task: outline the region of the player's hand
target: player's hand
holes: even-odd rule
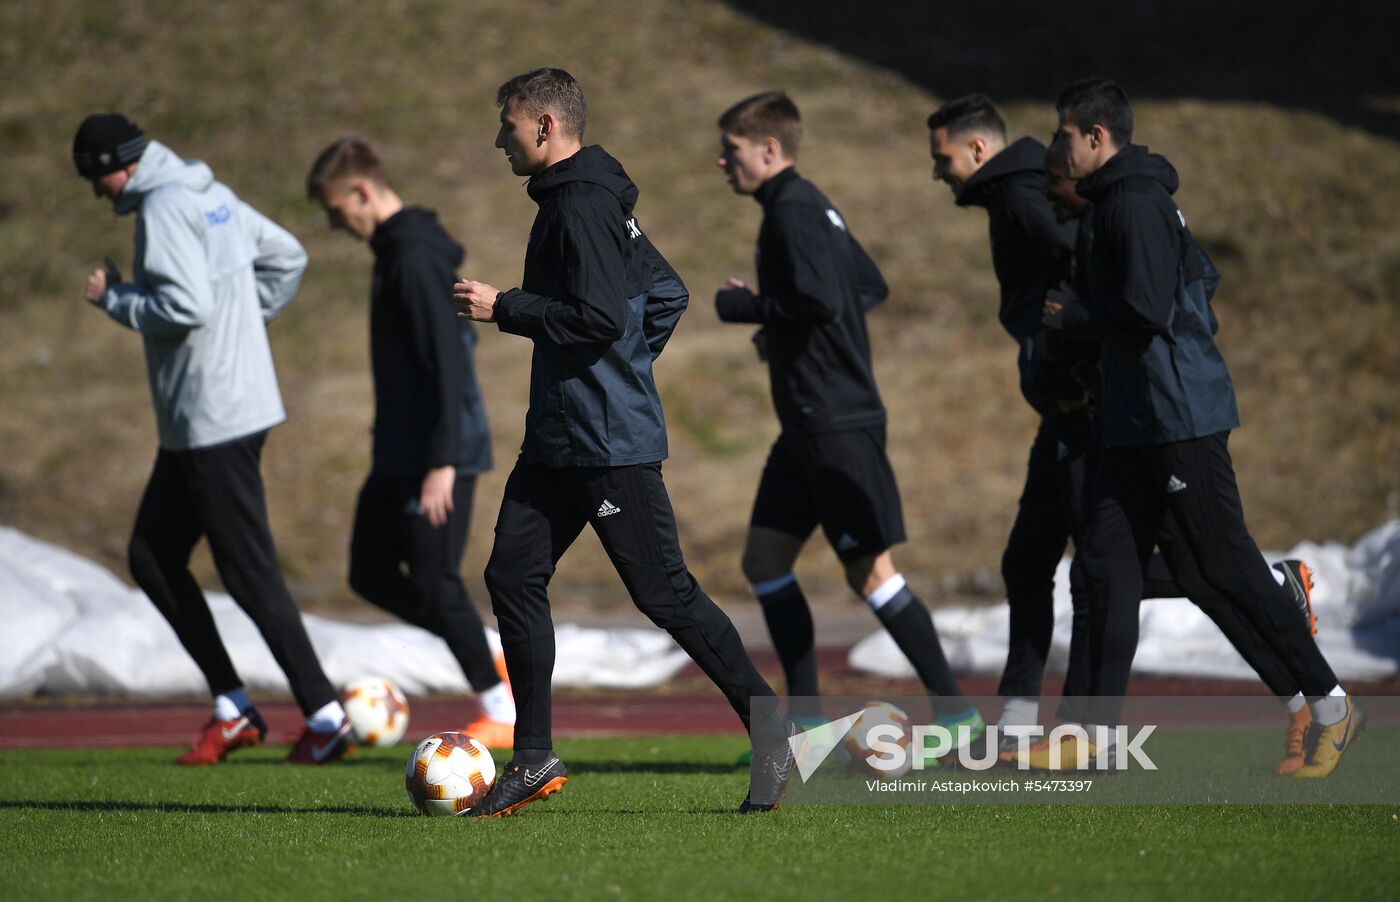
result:
[[[1067,282],[1062,281],[1058,287],[1049,290],[1044,302],[1042,312],[1042,323],[1052,329],[1064,329],[1065,307],[1072,306],[1077,300],[1077,294],[1071,285]]]
[[[108,286],[108,277],[105,269],[96,269],[88,276],[85,289],[84,296],[87,301],[95,306],[101,306],[101,300]]]
[[[424,516],[432,527],[437,528],[445,524],[449,513],[453,510],[453,489],[456,475],[454,466],[450,465],[430,470],[423,481],[420,502]]]
[[[470,280],[463,280],[453,284],[453,299],[458,308],[457,316],[480,322],[494,322],[496,298],[501,293],[490,285]]]
[[[745,280],[735,277],[730,277],[726,279],[725,287],[731,289],[751,290],[748,284]]]

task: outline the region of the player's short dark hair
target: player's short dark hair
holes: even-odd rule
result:
[[[533,117],[548,112],[555,117],[564,136],[582,142],[587,120],[587,104],[581,87],[577,80],[565,70],[556,68],[540,68],[511,78],[497,89],[496,104],[503,107],[513,98],[519,107]]]
[[[364,178],[382,186],[387,185],[387,177],[381,160],[373,146],[359,137],[345,136],[336,140],[319,153],[308,174],[306,184],[307,196],[313,200],[320,201],[325,199],[328,187],[334,183],[349,178]]]
[[[1074,81],[1061,91],[1055,107],[1065,121],[1073,125],[1082,133],[1086,133],[1096,124],[1102,126],[1109,134],[1116,146],[1125,147],[1132,142],[1133,126],[1133,113],[1127,94],[1117,82],[1108,78],[1093,76]]]
[[[940,106],[926,121],[931,132],[944,127],[951,138],[972,132],[988,133],[1006,141],[1006,127],[1003,119],[989,96],[983,93],[972,93],[949,101]]]
[[[803,134],[803,129],[800,113],[795,103],[782,91],[767,91],[745,98],[727,109],[718,119],[718,126],[723,132],[752,140],[773,137],[779,142],[787,159],[796,159]]]

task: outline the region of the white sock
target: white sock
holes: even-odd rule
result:
[[[865,598],[866,602],[873,610],[878,611],[906,586],[906,580],[902,575],[897,573],[884,582]]]
[[[998,726],[1023,725],[1034,725],[1039,723],[1038,711],[1039,707],[1038,699],[1022,697],[1011,697],[1006,700],[998,722]]]
[[[322,707],[306,719],[307,727],[314,732],[323,733],[336,732],[344,722],[346,715],[339,701],[333,700]]]
[[[1295,714],[1302,710],[1307,704],[1305,697],[1300,691],[1286,702],[1286,708],[1290,714]]]
[[[220,694],[214,698],[213,711],[214,719],[228,721],[237,719],[252,706],[242,686],[229,692]]]
[[[513,696],[509,687],[504,681],[495,686],[480,693],[478,697],[480,703],[487,718],[495,722],[513,725],[516,721],[517,714]]]
[[[1347,701],[1345,692],[1338,684],[1327,695],[1310,704],[1313,716],[1315,722],[1323,726],[1330,726],[1343,720],[1347,712]]]
[[[1281,588],[1285,583],[1285,575],[1282,569],[1270,566],[1269,571],[1277,583]]]

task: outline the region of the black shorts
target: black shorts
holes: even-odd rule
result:
[[[906,539],[901,505],[894,474],[885,451],[885,425],[819,434],[781,433],[771,450],[760,481],[749,526],[771,529],[805,539],[819,523],[831,545],[844,563],[879,554]]]

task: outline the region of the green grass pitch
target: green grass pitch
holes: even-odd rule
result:
[[[349,761],[315,769],[281,765],[282,747],[244,751],[219,767],[194,770],[174,767],[172,749],[8,751],[0,754],[0,898],[424,898],[704,898],[1015,898],[1019,896],[1223,898],[1394,898],[1400,849],[1400,805],[1216,806],[787,806],[773,814],[743,817],[731,813],[744,794],[748,772],[731,764],[742,743],[734,737],[562,740],[557,748],[574,775],[563,793],[512,818],[489,822],[416,816],[407,799],[401,774],[410,748],[362,749]]]

